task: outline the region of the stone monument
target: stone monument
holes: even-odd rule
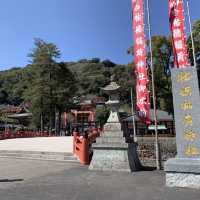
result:
[[[130,172],[138,170],[140,166],[139,160],[137,156],[137,147],[135,143],[130,144],[126,143],[125,139],[121,130],[121,125],[119,120],[118,111],[119,104],[118,95],[118,91],[120,87],[117,83],[111,80],[111,82],[109,85],[101,89],[109,95],[109,99],[106,103],[111,109],[110,115],[107,122],[104,126],[104,130],[101,137],[97,138],[95,143],[92,145],[93,151],[93,157],[89,167],[90,170],[111,171],[121,171]]]
[[[172,78],[173,94],[174,108],[176,131],[177,154],[176,158],[170,159],[165,163],[166,179],[166,185],[170,187],[177,187],[200,188],[200,102],[198,82],[197,73],[195,67],[188,67],[183,69],[172,69]]]

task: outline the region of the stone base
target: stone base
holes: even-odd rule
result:
[[[131,172],[130,166],[128,160],[128,155],[126,150],[114,150],[109,149],[111,150],[94,150],[93,154],[93,158],[89,167],[90,170],[107,171],[120,171]]]
[[[200,159],[194,158],[172,158],[174,159],[170,159],[165,163],[166,179],[166,185],[169,187],[182,187],[191,188],[200,189]]]
[[[118,121],[114,122],[106,123],[104,127],[104,131],[99,138],[96,139],[96,143],[92,144],[93,154],[92,160],[89,167],[90,170],[105,171],[113,171],[128,172],[137,171],[140,167],[140,163],[138,158],[137,149],[137,145],[134,143],[126,143],[126,141],[121,130],[121,124]],[[112,112],[111,115],[113,114]]]
[[[138,171],[140,168],[140,163],[138,157],[137,159],[137,154],[134,153],[136,146],[135,144],[127,144],[126,143],[127,147],[123,146],[123,148],[117,147],[119,148],[113,148],[107,147],[109,148],[104,147],[96,149],[97,148],[94,149],[93,156],[92,160],[89,167],[90,170],[103,171],[110,171],[129,172]]]
[[[184,173],[166,173],[166,186],[171,187],[181,187],[185,188],[200,189],[200,174]]]
[[[185,173],[200,174],[200,159],[196,158],[180,158],[176,157],[178,158],[173,158],[168,160],[165,164],[164,168],[166,172],[170,172]]]

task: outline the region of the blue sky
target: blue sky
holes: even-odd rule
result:
[[[74,61],[85,58],[98,57],[102,59],[109,59],[120,64],[131,62],[132,57],[126,54],[126,50],[132,43],[131,16],[131,0],[2,0],[0,10],[0,22],[1,26],[0,37],[0,71],[12,67],[22,67],[29,63],[27,55],[34,46],[33,41],[34,38],[40,38],[46,41],[55,43],[62,52],[61,61]],[[151,17],[153,34],[167,34],[169,33],[167,0],[150,0],[151,12]],[[192,20],[200,19],[200,11],[199,13],[200,4],[200,0],[191,0]]]

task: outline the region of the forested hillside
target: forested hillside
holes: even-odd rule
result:
[[[109,83],[111,75],[115,75],[116,80],[126,91],[122,92],[121,97],[126,96],[126,94],[130,88],[134,83],[132,65],[117,65],[108,60],[104,61],[100,61],[100,59],[95,58],[90,60],[82,60],[75,62],[56,63],[62,71],[58,78],[59,83],[62,78],[69,77],[69,76],[74,78],[73,84],[77,86],[76,94],[77,96],[91,94],[100,95],[100,88],[104,86]],[[33,65],[28,65],[22,68],[13,68],[9,70],[3,71],[0,72],[0,97],[1,103],[12,103],[10,104],[18,105],[22,102],[28,98],[27,91],[31,89],[33,80],[39,79],[38,72],[38,67]]]
[[[121,104],[126,106],[130,104],[130,89],[131,87],[135,88],[134,71],[134,64],[130,63],[126,65],[120,65],[108,60],[103,61],[98,58],[87,59],[83,59],[76,62],[58,62],[58,58],[60,58],[61,53],[55,44],[45,42],[40,39],[35,39],[35,47],[28,55],[31,64],[21,68],[12,68],[12,69],[0,72],[0,104],[5,104],[20,105],[23,101],[30,105],[30,110],[34,115],[32,123],[34,127],[39,127],[44,126],[53,127],[55,112],[61,113],[61,112],[69,110],[74,107],[74,98],[78,99],[82,96],[92,95],[95,96],[103,95],[100,89],[102,87],[109,83],[111,75],[114,75],[114,79],[121,87],[120,96]],[[153,52],[153,60],[155,76],[156,103],[158,108],[169,112],[173,112],[173,108],[171,88],[170,72],[170,68],[173,67],[173,57],[170,37],[162,36],[152,36]],[[199,54],[200,56],[200,38],[199,33],[200,21],[196,21],[193,28],[197,59],[197,69],[199,69],[200,63]],[[191,63],[193,63],[192,55],[191,42],[190,38],[188,38],[188,49]],[[149,69],[149,81],[150,79],[149,90],[151,96],[151,72]],[[132,47],[128,51],[129,54],[133,54]],[[149,64],[149,53],[147,62]]]
[[[74,107],[74,98],[78,99],[82,96],[92,95],[97,96],[102,95],[100,88],[109,83],[111,75],[114,75],[116,81],[122,86],[120,94],[120,97],[123,103],[128,103],[130,99],[130,87],[134,85],[132,69],[132,65],[118,65],[108,60],[102,61],[97,58],[87,60],[85,59],[75,62],[58,62],[57,59],[61,54],[55,45],[51,43],[47,43],[40,39],[35,39],[35,47],[28,56],[31,58],[31,63],[23,68],[12,68],[12,69],[0,72],[0,104],[6,104],[19,105],[24,102],[28,103],[30,111],[33,113],[32,127],[40,127],[42,122],[43,126],[47,126],[51,129],[54,125],[55,112],[61,113],[69,110]]]

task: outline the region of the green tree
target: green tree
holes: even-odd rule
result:
[[[114,68],[112,73],[114,76],[115,81],[121,86],[120,91],[120,98],[121,102],[125,104],[130,103],[131,99],[130,94],[130,88],[136,87],[135,86],[134,71],[134,65],[132,64],[128,64],[130,65],[118,65]]]
[[[157,108],[160,109],[165,110],[172,114],[173,111],[173,107],[171,85],[170,71],[170,67],[173,67],[172,50],[171,39],[167,37],[163,36],[153,36],[152,39],[153,62],[154,76],[155,82],[156,100]],[[152,91],[151,86],[152,86],[151,82],[151,78],[150,61],[150,54],[148,51],[147,56],[148,70],[150,82],[149,87],[150,91]],[[127,53],[132,54],[133,54],[133,47],[130,47],[127,51]],[[149,45],[149,41],[147,41],[147,46]],[[152,102],[152,98],[151,96],[151,100]]]
[[[102,126],[106,123],[109,116],[110,110],[110,109],[106,107],[101,107],[103,108],[97,108],[96,111],[96,120],[101,123],[99,124]]]
[[[55,114],[58,112],[60,117],[62,112],[72,101],[71,99],[76,90],[75,89],[75,80],[72,72],[68,69],[64,63],[57,63],[56,61],[60,56],[60,52],[56,45],[51,43],[47,43],[40,39],[35,39],[35,47],[29,55],[31,59],[31,65],[27,74],[27,76],[33,75],[28,84],[28,87],[24,93],[24,97],[26,100],[31,102],[31,110],[33,113],[34,118],[33,119],[35,125],[43,130],[44,126],[52,130],[52,128],[56,126],[55,121]],[[58,124],[61,121],[59,116]],[[33,70],[35,72],[32,74]],[[58,127],[59,130],[59,124]]]
[[[54,76],[54,81],[53,79],[54,84],[56,87],[53,86],[51,87],[56,89],[54,91],[53,89],[54,104],[55,112],[58,113],[58,117],[57,124],[55,120],[55,128],[59,134],[60,130],[61,120],[61,116],[62,112],[66,111],[70,111],[70,110],[74,105],[73,98],[76,94],[77,89],[78,87],[77,82],[74,75],[68,68],[65,64],[66,63],[58,63],[56,67],[56,71],[55,72],[56,76]]]
[[[96,95],[100,93],[100,88],[104,86],[109,83],[111,72],[111,70],[102,63],[92,63],[88,62],[82,67],[81,72],[82,73],[78,73],[79,75],[78,77],[80,89],[80,94],[94,94]]]
[[[0,88],[1,90],[6,92],[8,96],[7,97],[7,103],[10,103],[16,105],[18,105],[24,100],[20,97],[22,96],[23,88],[21,87],[22,85],[22,70],[19,68],[12,68],[12,69],[4,71],[0,73]]]
[[[173,67],[172,56],[172,50],[171,39],[164,36],[153,36],[152,39],[153,60],[154,73],[155,79],[155,86],[156,96],[157,108],[168,111],[169,113],[173,113],[173,104],[172,93],[171,80],[170,67]],[[151,82],[151,72],[149,69],[150,80]],[[150,85],[150,91],[151,89],[151,83]]]
[[[200,20],[198,20],[194,22],[192,29],[194,41],[195,51],[197,57],[198,63],[197,62],[198,66],[197,66],[199,69],[200,65],[200,59],[198,59],[198,58],[200,54],[200,36],[199,32],[200,28]],[[189,36],[187,40],[188,50],[189,54],[189,58],[192,65],[194,64],[193,58],[193,54],[192,45],[191,37]]]
[[[194,41],[195,53],[197,64],[197,70],[199,82],[199,87],[200,85],[200,36],[199,32],[200,28],[200,20],[198,20],[194,22],[192,29]],[[194,65],[193,53],[191,37],[189,36],[187,40],[188,50],[189,54],[189,58],[191,65]]]
[[[8,95],[6,91],[2,90],[1,92],[0,90],[0,104],[4,104],[8,102]]]

